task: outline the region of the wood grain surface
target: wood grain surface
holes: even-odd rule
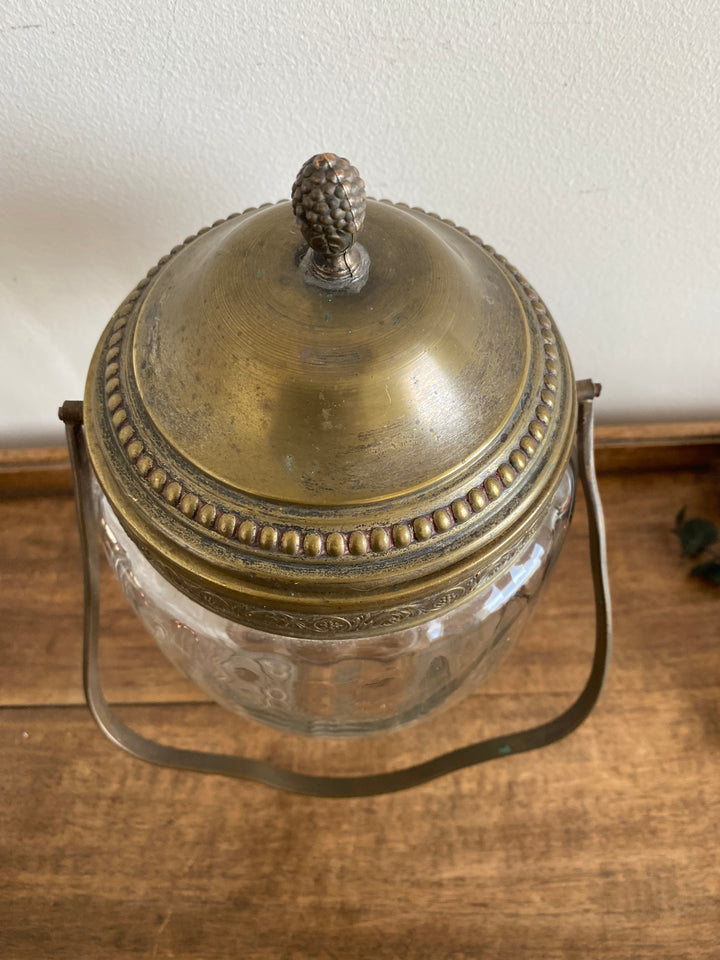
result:
[[[648,463],[641,455],[608,462],[600,479],[607,520],[617,646],[608,685],[597,711],[577,733],[544,751],[503,759],[395,796],[332,801],[291,796],[256,785],[153,768],[125,756],[102,737],[83,706],[80,670],[81,592],[72,500],[59,472],[23,493],[20,471],[0,504],[0,958],[274,958],[326,960],[468,960],[472,958],[599,958],[720,958],[720,593],[690,578],[671,527],[678,508],[720,519],[720,455],[710,431]],[[585,680],[591,655],[593,614],[584,511],[579,508],[564,552],[532,626],[494,678],[462,703],[405,732],[347,743],[312,741],[268,731],[218,709],[171,667],[143,634],[109,575],[103,579],[103,668],[107,692],[127,721],[166,743],[248,753],[307,770],[345,772],[387,769],[472,740],[547,719],[568,704]],[[688,470],[687,449],[695,449],[695,464]]]

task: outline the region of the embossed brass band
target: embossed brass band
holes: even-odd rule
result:
[[[82,422],[82,402],[67,402],[59,413],[65,422],[75,483],[76,503],[82,550],[84,586],[84,683],[88,705],[97,723],[110,740],[135,757],[158,765],[255,781],[276,788],[313,796],[336,797],[370,796],[403,790],[472,765],[545,746],[571,733],[586,719],[600,696],[609,661],[612,633],[604,525],[593,460],[593,399],[600,389],[589,380],[578,383],[579,414],[577,431],[579,472],[585,494],[590,524],[590,556],[596,604],[595,652],[588,681],[576,701],[558,717],[539,726],[461,748],[408,768],[375,775],[352,777],[329,777],[304,774],[278,768],[271,764],[242,757],[175,748],[146,739],[127,726],[114,712],[105,699],[100,681],[98,666],[99,580],[99,545],[96,524],[90,502],[90,467]]]

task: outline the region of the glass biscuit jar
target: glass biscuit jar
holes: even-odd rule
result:
[[[523,627],[560,550],[573,508],[577,467],[574,453],[578,400],[571,364],[561,336],[537,292],[506,259],[466,230],[416,208],[366,198],[361,178],[347,160],[323,153],[303,164],[288,201],[244,211],[190,237],[154,266],[116,311],[101,338],[90,366],[82,412],[92,486],[92,510],[108,558],[130,602],[169,659],[222,705],[282,730],[322,736],[345,737],[396,729],[475,689],[496,667]]]

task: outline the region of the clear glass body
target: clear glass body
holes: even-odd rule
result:
[[[437,618],[380,636],[324,637],[320,639],[299,639],[252,629],[212,613],[169,584],[131,542],[96,484],[94,502],[106,555],[130,603],[169,660],[220,705],[281,730],[327,737],[349,737],[399,728],[464,695],[482,683],[504,658],[522,629],[562,545],[574,504],[575,473],[569,465],[531,539],[520,546],[501,569],[490,572],[487,580],[468,599]]]

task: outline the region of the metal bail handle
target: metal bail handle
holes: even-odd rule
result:
[[[596,630],[593,663],[586,685],[574,703],[559,716],[533,728],[462,747],[422,763],[382,774],[347,777],[310,775],[282,769],[265,762],[237,756],[181,749],[151,741],[132,730],[115,714],[104,696],[98,669],[99,575],[99,537],[90,497],[91,469],[84,435],[82,401],[67,401],[59,412],[65,424],[75,487],[75,497],[82,552],[84,587],[84,646],[83,669],[85,695],[90,710],[100,729],[112,742],[137,758],[161,766],[244,779],[304,795],[333,798],[344,798],[380,795],[414,787],[466,767],[545,746],[571,733],[588,717],[599,697],[606,675],[611,649],[611,618],[604,524],[595,471],[593,448],[593,401],[601,388],[590,380],[578,381],[578,419],[577,434],[580,476],[588,509],[590,538],[590,558],[596,606]]]

